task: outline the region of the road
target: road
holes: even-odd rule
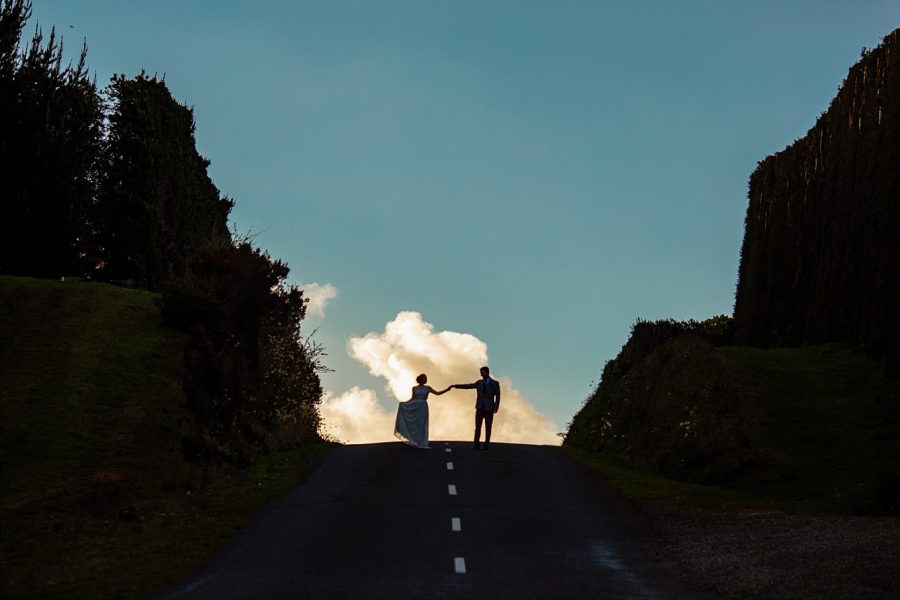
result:
[[[415,598],[516,598],[691,598],[673,581],[663,578],[650,557],[642,556],[640,543],[646,534],[640,517],[623,498],[606,488],[599,479],[554,448],[494,443],[490,451],[473,451],[464,442],[433,442],[431,450],[414,449],[398,443],[343,446],[328,452],[305,481],[261,513],[229,546],[163,599],[174,599]]]

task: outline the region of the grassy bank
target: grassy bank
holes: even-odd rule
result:
[[[569,445],[563,449],[578,460],[600,471],[627,495],[636,499],[679,503],[710,508],[877,514],[900,514],[900,400],[896,383],[880,362],[857,350],[843,345],[826,345],[813,347],[769,350],[740,347],[723,347],[714,349],[726,370],[734,395],[728,400],[739,420],[751,459],[741,469],[713,485],[687,484],[662,477],[656,472],[636,466],[636,462],[614,454],[588,452]]]
[[[654,502],[674,504],[719,510],[771,510],[780,508],[775,502],[743,491],[716,486],[696,484],[671,480],[613,454],[587,451],[563,445],[559,450],[574,460],[596,471],[610,484],[628,498],[643,502]]]
[[[0,498],[0,555],[4,598],[140,598],[171,584],[220,546],[258,510],[296,482],[315,457],[327,447],[323,444],[267,456],[255,465],[200,490],[200,467],[184,459],[181,446],[189,425],[180,384],[184,337],[162,324],[154,294],[97,284],[0,277],[0,454],[0,472],[4,482]]]

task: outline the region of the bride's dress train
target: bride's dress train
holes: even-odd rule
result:
[[[428,440],[429,414],[427,398],[429,393],[429,386],[415,386],[413,390],[413,397],[407,402],[399,402],[394,434],[400,440],[412,446],[420,448],[429,448]]]

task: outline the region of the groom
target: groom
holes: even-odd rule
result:
[[[450,387],[458,389],[477,389],[475,424],[475,430],[473,450],[479,450],[482,425],[484,421],[485,429],[485,440],[483,448],[489,451],[493,416],[499,411],[500,401],[500,387],[499,382],[491,378],[489,368],[485,366],[480,369],[481,379],[471,384],[455,384]]]

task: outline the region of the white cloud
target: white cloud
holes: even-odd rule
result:
[[[469,383],[479,378],[479,368],[488,363],[486,344],[473,335],[448,331],[435,332],[432,324],[425,322],[418,312],[400,312],[395,319],[387,324],[383,333],[370,333],[360,338],[352,338],[347,345],[350,356],[367,366],[372,374],[386,379],[387,388],[397,401],[409,400],[418,373],[426,373],[433,388],[439,390],[456,383]],[[340,440],[358,443],[392,440],[396,405],[386,409],[378,402],[375,392],[355,387],[339,396],[327,395],[322,404],[322,417],[327,431]],[[492,441],[544,444],[558,444],[557,427],[551,420],[537,411],[507,377],[498,374],[500,369],[492,369],[492,375],[500,381],[502,392],[501,408],[494,421]],[[470,440],[473,434],[475,393],[471,390],[451,390],[444,395],[429,397],[430,419],[430,439],[435,440]]]
[[[305,297],[309,299],[307,306],[307,314],[313,316],[324,317],[326,307],[329,301],[337,297],[338,291],[332,284],[321,284],[313,283],[298,284],[303,291]]]
[[[378,403],[375,392],[355,386],[348,391],[338,396],[325,392],[320,409],[323,424],[322,433],[341,442],[362,443],[378,442],[392,439],[395,415],[391,414]]]

